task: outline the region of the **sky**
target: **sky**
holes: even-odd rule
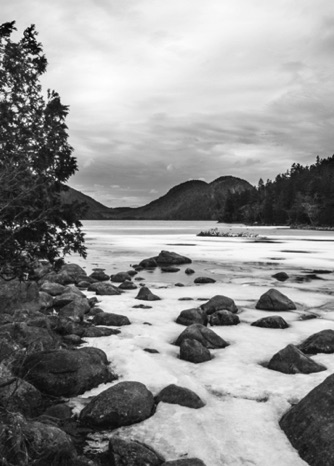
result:
[[[191,179],[200,179],[209,183],[220,176],[233,175],[256,185],[259,179],[274,179],[278,173],[285,173],[295,161],[305,165],[313,163],[317,155],[325,159],[334,153],[334,0],[52,0],[0,0],[0,23],[15,20],[19,38],[29,24],[35,24],[49,64],[42,81],[43,89],[55,89],[71,110],[67,119],[71,144],[80,170],[69,180],[68,184],[110,207],[143,205],[163,195],[174,186]]]

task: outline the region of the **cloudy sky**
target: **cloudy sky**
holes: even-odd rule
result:
[[[260,177],[267,180],[288,169],[293,162],[312,164],[316,156],[327,157],[334,154],[334,0],[42,0],[0,0],[0,23],[15,20],[19,33],[31,24],[35,24],[49,64],[47,72],[43,79],[43,87],[54,89],[60,93],[63,103],[70,105],[68,123],[71,143],[74,147],[80,170],[68,183],[110,207],[143,205],[164,194],[173,186],[189,179],[201,179],[210,182],[222,175],[235,175],[256,185]]]

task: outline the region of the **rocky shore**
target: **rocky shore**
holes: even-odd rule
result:
[[[145,466],[200,466],[205,464],[202,459],[189,457],[171,458],[154,449],[151,445],[121,436],[122,428],[140,423],[154,416],[159,403],[168,403],[199,411],[205,407],[205,401],[195,392],[172,382],[157,393],[153,393],[142,383],[135,380],[119,380],[120,374],[115,373],[105,352],[98,348],[88,346],[85,339],[102,337],[117,338],[131,321],[127,316],[103,310],[98,305],[101,296],[120,296],[130,290],[136,290],[134,308],[150,309],[152,302],[162,299],[135,277],[141,271],[159,268],[166,273],[173,273],[186,264],[185,274],[192,274],[191,259],[169,251],[161,251],[159,255],[145,259],[127,271],[120,271],[111,275],[98,268],[89,275],[77,264],[66,264],[56,273],[48,264],[41,264],[35,271],[34,279],[22,282],[16,280],[0,282],[0,463],[5,466],[51,465],[86,466]],[[334,376],[330,375],[299,402],[291,405],[278,423],[302,458],[310,465],[328,465],[334,463],[334,448],[331,438],[332,413],[334,401]],[[218,335],[212,328],[240,325],[240,310],[234,300],[224,295],[215,295],[198,306],[182,310],[175,321],[180,327],[179,336],[171,344],[178,348],[178,358],[197,366],[206,363],[233,344]],[[298,345],[290,343],[263,363],[268,369],[285,374],[306,374],[325,371],[327,367],[313,359],[313,354],[334,352],[334,330],[328,329],[312,335]],[[258,297],[255,308],[274,314],[251,322],[253,327],[285,330],[290,326],[285,319],[275,313],[290,312],[296,309],[296,304],[275,287]],[[110,431],[107,448],[95,453],[85,448],[87,436],[100,431]],[[107,386],[97,395],[86,399],[85,405],[79,414],[73,413],[70,400],[102,384]],[[144,348],[146,352],[159,353],[153,348]]]

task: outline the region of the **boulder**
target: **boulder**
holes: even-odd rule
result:
[[[180,359],[191,362],[196,364],[204,362],[211,360],[211,354],[209,350],[204,346],[198,340],[185,338],[182,341],[180,345]]]
[[[39,294],[39,303],[41,311],[49,309],[53,307],[53,299],[52,295],[42,291],[40,291]]]
[[[139,266],[137,266],[135,270],[138,271],[145,269],[156,268],[158,264],[157,263],[154,257],[151,258],[145,259],[140,262]]]
[[[131,281],[127,280],[125,281],[119,285],[119,289],[124,290],[133,290],[139,288]]]
[[[283,282],[287,280],[288,278],[289,280],[289,275],[285,272],[279,272],[271,276],[274,278],[279,281]]]
[[[165,266],[161,267],[161,271],[167,273],[175,273],[180,271],[180,269],[174,266],[170,266],[172,265],[168,266]]]
[[[288,374],[295,374],[300,373],[307,374],[327,370],[327,368],[321,364],[317,363],[307,356],[306,356],[294,345],[291,344],[286,347],[274,355],[268,364],[268,368],[270,369]]]
[[[285,329],[289,327],[288,323],[280,316],[275,316],[277,315],[273,316],[270,316],[262,318],[256,321],[251,324],[253,326],[265,328],[274,328]]]
[[[164,462],[162,466],[206,466],[204,462],[201,460],[197,458],[186,458],[182,459]]]
[[[0,328],[0,339],[4,340],[6,335],[20,347],[22,348],[29,349],[30,353],[59,348],[60,344],[60,338],[47,328],[29,326],[26,322],[17,322],[12,324],[2,325]]]
[[[190,275],[195,273],[195,271],[191,268],[186,268],[185,273],[185,274]]]
[[[109,370],[107,358],[104,352],[96,348],[89,347],[85,347],[75,350],[63,350],[47,351],[28,355],[22,363],[21,367],[17,368],[17,372],[42,392],[54,396],[75,396],[97,386],[101,383],[105,383],[116,379]]]
[[[93,319],[93,323],[96,325],[117,326],[131,325],[129,320],[127,316],[111,313],[102,312],[97,314],[96,314]]]
[[[159,254],[159,255],[155,257],[156,263],[161,266],[162,265],[176,265],[187,264],[192,262],[190,258],[181,255],[177,253],[164,250],[162,250]]]
[[[131,276],[126,272],[117,272],[119,273],[110,276],[110,281],[120,283],[122,283],[126,281],[131,281]]]
[[[96,293],[96,295],[120,295],[121,291],[110,283],[102,282],[98,282],[91,284],[88,289],[88,291],[92,291]]]
[[[208,321],[208,319],[207,315],[202,309],[198,308],[190,308],[192,309],[188,309],[181,311],[180,315],[176,318],[176,323],[187,326],[197,323],[206,326]]]
[[[197,277],[194,281],[195,284],[204,284],[215,283],[216,281],[215,279],[208,277]]]
[[[17,309],[23,309],[40,310],[39,295],[39,290],[36,282],[28,281],[22,282],[17,279],[9,281],[0,280],[0,313],[11,314]]]
[[[89,276],[89,278],[97,281],[108,281],[109,279],[109,275],[104,272],[104,269],[94,269],[92,273]]]
[[[12,376],[10,377],[1,377],[0,390],[0,405],[5,406],[8,411],[15,412],[19,412],[25,416],[30,417],[35,417],[43,412],[43,405],[44,403],[42,395],[39,390],[25,380]]]
[[[113,329],[112,329],[108,327],[100,327],[90,326],[85,329],[82,335],[82,338],[92,338],[103,337],[112,335],[116,335],[122,332],[119,331],[121,330]]]
[[[111,458],[111,465],[116,466],[160,466],[164,460],[160,455],[145,445],[136,441],[124,440],[118,437],[111,437],[109,441],[109,454]]]
[[[239,319],[238,315],[235,314],[227,310],[220,310],[215,312],[209,316],[209,322],[211,326],[223,326],[236,325],[240,323],[240,319]]]
[[[44,276],[44,280],[59,283],[63,285],[72,284],[76,284],[82,281],[87,279],[87,275],[85,271],[81,267],[76,264],[64,264],[61,268],[59,272],[51,272]]]
[[[88,300],[86,297],[82,297],[76,296],[71,302],[61,307],[57,307],[58,314],[61,316],[74,318],[76,320],[83,320],[85,314],[89,312],[91,308]]]
[[[204,407],[205,405],[198,395],[191,390],[172,384],[166,387],[159,392],[155,399],[156,403],[163,402],[172,404],[176,404],[187,407],[196,409]]]
[[[200,342],[204,347],[211,349],[224,348],[229,345],[222,338],[210,329],[200,324],[193,324],[189,326],[180,334],[175,343],[175,345],[180,346],[183,340],[187,339],[196,340]]]
[[[332,374],[310,392],[297,404],[284,414],[279,423],[282,430],[284,431],[292,445],[298,452],[303,460],[312,466],[328,466],[334,464],[334,447],[333,436],[334,414],[334,375]]]
[[[238,309],[233,299],[230,298],[222,295],[215,295],[215,296],[205,303],[200,306],[208,315],[221,310],[227,310],[233,313],[237,313]]]
[[[153,301],[160,300],[161,298],[154,294],[145,286],[144,286],[142,287],[141,287],[135,299],[149,301]]]
[[[283,311],[294,310],[296,309],[296,305],[286,296],[276,289],[270,289],[262,295],[256,305],[256,309],[265,310]]]
[[[133,381],[124,381],[112,386],[95,397],[85,406],[80,415],[80,419],[82,424],[91,426],[97,428],[102,428],[111,429],[129,425],[140,422],[148,418],[153,414],[154,406],[154,399],[152,394],[142,383]]]
[[[302,351],[302,352],[306,354],[329,353],[334,353],[334,330],[330,329],[325,330],[321,331],[314,334],[309,337],[297,347]]]
[[[131,269],[126,272],[131,277],[132,277],[136,275],[137,275],[138,272],[132,269]]]
[[[43,282],[39,290],[47,293],[52,296],[57,296],[62,294],[65,292],[66,288],[65,286],[55,282],[44,281],[46,282]]]

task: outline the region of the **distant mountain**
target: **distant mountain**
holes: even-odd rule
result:
[[[247,181],[231,176],[223,176],[210,183],[198,180],[193,180],[185,182],[172,188],[163,196],[155,200],[144,206],[136,208],[109,208],[97,202],[91,198],[71,188],[64,193],[64,197],[67,201],[74,200],[87,202],[88,208],[85,219],[119,219],[170,220],[217,220],[224,206],[226,198],[231,194],[240,193],[253,187]]]

